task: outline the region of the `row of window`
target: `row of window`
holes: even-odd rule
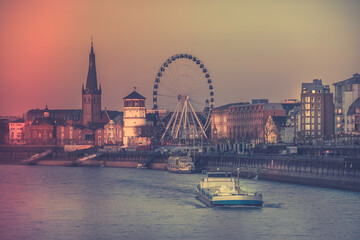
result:
[[[124,107],[145,107],[145,102],[143,101],[125,101],[124,103]]]
[[[51,138],[53,137],[52,133],[49,133],[49,134],[45,132],[43,133],[38,133],[35,131],[33,131],[33,138]]]
[[[317,107],[317,109],[321,109],[321,104],[310,103],[306,103],[305,106],[305,110],[315,109],[316,105]]]
[[[259,105],[255,106],[251,106],[236,108],[230,108],[229,111],[230,113],[239,112],[252,112],[256,111],[257,112],[261,112],[262,108],[263,108],[262,105]]]
[[[302,119],[302,122],[305,123],[315,123],[315,118],[307,117],[306,117]],[[319,118],[321,117],[317,118],[317,122],[318,124],[321,123],[321,118]]]
[[[259,113],[248,113],[236,114],[232,114],[234,115],[233,118],[258,118],[263,117],[263,113],[261,112],[257,112]]]
[[[302,101],[306,103],[310,103],[310,102],[314,103],[315,102],[315,98],[313,95],[312,97],[306,96],[308,97],[303,97]],[[319,95],[316,99],[318,103],[319,101],[319,103],[321,102],[321,98]]]
[[[315,130],[315,126],[317,126],[317,129],[316,130],[320,131],[321,129],[321,124],[316,125],[314,124],[306,124],[302,126],[303,130],[308,131],[312,130],[313,131]]]
[[[100,101],[100,97],[96,97],[98,98],[92,98],[92,102],[95,103],[99,103]],[[91,98],[90,97],[86,98],[88,97],[84,97],[84,103],[87,103],[85,102],[90,103],[91,103]]]
[[[11,131],[17,130],[18,131],[23,131],[23,128],[10,128]]]
[[[316,113],[315,115],[315,111],[306,110],[308,111],[304,111],[303,114],[305,117],[309,117],[310,116],[314,117],[316,115],[319,117],[321,116],[321,111],[317,111],[317,115]]]

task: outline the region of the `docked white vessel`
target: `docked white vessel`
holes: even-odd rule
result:
[[[178,173],[190,173],[195,171],[195,166],[191,157],[189,156],[171,156],[168,158],[167,165],[167,170],[171,172]]]
[[[262,198],[262,194],[254,193],[248,193],[240,189],[238,180],[236,185],[236,179],[223,172],[214,172],[212,173],[208,173],[207,177],[202,179],[196,190],[197,192],[197,198],[204,203],[209,206],[234,206],[238,205],[251,206],[262,206],[263,202]]]

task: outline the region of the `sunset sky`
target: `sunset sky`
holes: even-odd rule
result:
[[[360,72],[360,1],[354,0],[251,0],[247,1],[235,0],[150,0],[139,1],[135,0],[120,1],[100,0],[0,0],[0,116],[21,114],[32,108],[44,108],[46,104],[52,109],[81,109],[81,87],[86,80],[91,35],[93,35],[98,79],[102,86],[102,108],[121,111],[123,105],[122,98],[133,90],[133,86],[137,86],[137,90],[148,99],[147,107],[152,109],[152,90],[156,73],[164,60],[177,53],[190,53],[201,59],[211,73],[214,85],[216,107],[232,102],[249,101],[253,98],[268,98],[273,102],[279,102],[290,97],[299,99],[301,82],[310,82],[315,78],[321,78],[324,84],[329,84],[349,78],[355,73]]]

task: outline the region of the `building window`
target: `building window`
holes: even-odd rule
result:
[[[310,109],[310,104],[305,104],[305,109]]]
[[[305,125],[305,130],[310,130],[310,125],[306,124],[308,125]]]

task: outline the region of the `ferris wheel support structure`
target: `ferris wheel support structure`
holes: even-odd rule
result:
[[[209,72],[201,60],[194,56],[189,54],[176,54],[167,59],[161,66],[156,76],[153,91],[153,108],[157,113],[161,110],[163,115],[158,114],[160,123],[164,126],[164,132],[161,137],[161,141],[168,139],[176,140],[177,139],[188,139],[203,138],[208,139],[207,133],[210,126],[211,115],[214,108],[214,92],[211,78]]]

